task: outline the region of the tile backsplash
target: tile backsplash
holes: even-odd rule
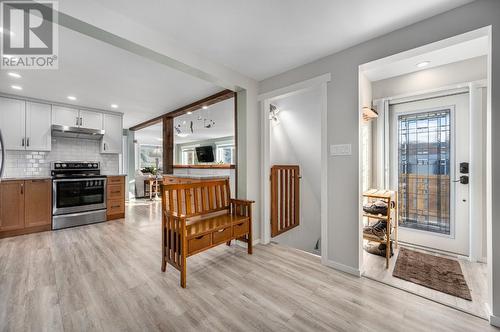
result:
[[[115,154],[100,154],[100,142],[91,140],[56,137],[58,138],[52,138],[52,149],[50,152],[36,151],[6,151],[6,156],[4,178],[28,176],[50,176],[51,166],[51,162],[58,161],[97,161],[101,163],[101,173],[107,175],[118,174],[119,170],[119,155]]]

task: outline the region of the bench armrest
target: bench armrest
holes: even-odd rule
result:
[[[251,200],[237,199],[230,199],[231,203],[237,205],[250,205],[256,202]]]
[[[181,219],[185,219],[186,217],[186,216],[182,214],[178,214],[177,212],[173,211],[165,211],[165,215],[168,217],[171,217]]]

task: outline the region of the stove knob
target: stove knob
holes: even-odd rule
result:
[[[56,163],[55,166],[56,169],[61,167],[62,166],[58,163]]]
[[[61,164],[62,169],[63,168],[66,168],[67,166],[67,164],[63,164],[65,163]]]
[[[98,164],[96,163],[94,163],[93,166],[94,168],[98,168]]]
[[[92,168],[93,164],[90,163],[88,164],[87,165],[88,168]]]

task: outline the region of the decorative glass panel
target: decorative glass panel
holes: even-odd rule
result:
[[[398,140],[399,198],[401,221],[401,226],[421,230],[450,235],[450,229],[450,109],[428,112],[408,114],[398,116]]]

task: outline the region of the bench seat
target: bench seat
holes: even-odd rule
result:
[[[166,271],[167,263],[181,272],[180,286],[186,288],[187,261],[188,257],[224,243],[230,245],[232,240],[240,240],[247,243],[248,254],[252,254],[252,207],[253,201],[230,198],[229,179],[186,184],[174,184],[162,182],[162,271]]]

